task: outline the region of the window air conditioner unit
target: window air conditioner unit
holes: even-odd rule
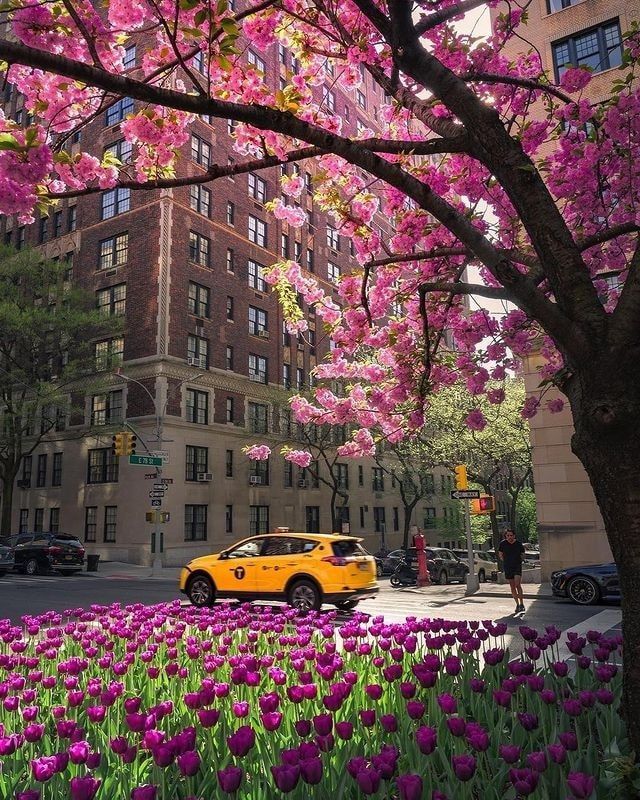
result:
[[[197,480],[200,482],[209,482],[213,480],[213,473],[209,472],[205,472],[201,473],[197,473]]]
[[[196,357],[188,357],[187,360],[188,365],[201,369],[206,367],[206,363],[205,359],[200,358]]]
[[[298,481],[298,488],[299,488],[303,489],[307,487],[307,481],[303,479],[302,479]]]
[[[269,332],[266,330],[258,330],[257,334],[259,338],[268,339],[269,339]]]
[[[249,476],[249,484],[252,485],[262,485],[263,481],[262,477],[257,475],[251,475],[253,476]]]

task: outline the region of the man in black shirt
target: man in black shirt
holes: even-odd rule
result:
[[[512,595],[516,603],[516,613],[520,612],[524,612],[523,593],[521,585],[522,567],[522,555],[525,549],[522,543],[516,541],[515,533],[511,530],[505,531],[505,537],[500,543],[498,549],[498,555],[503,564],[503,568],[505,577],[509,583]]]

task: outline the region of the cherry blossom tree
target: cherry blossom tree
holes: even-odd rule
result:
[[[640,753],[640,487],[637,476],[640,404],[640,248],[638,206],[640,98],[636,80],[640,35],[637,27],[624,34],[624,57],[609,100],[593,108],[582,92],[592,77],[587,70],[568,68],[557,85],[533,51],[511,62],[504,49],[520,21],[522,9],[509,5],[486,42],[457,34],[454,24],[463,12],[495,3],[477,0],[265,0],[231,11],[225,0],[106,0],[104,7],[82,0],[7,0],[8,36],[0,42],[0,55],[8,80],[17,86],[37,121],[22,130],[5,118],[0,123],[0,211],[28,221],[35,205],[120,184],[136,190],[183,185],[288,161],[316,160],[314,195],[353,243],[359,268],[341,280],[339,307],[297,263],[274,264],[270,277],[287,309],[291,331],[304,331],[305,321],[292,302],[298,292],[330,329],[336,347],[317,371],[319,379],[338,379],[350,385],[346,398],[320,387],[314,399],[291,404],[301,421],[353,425],[358,430],[341,455],[372,454],[378,437],[394,441],[421,427],[430,395],[461,377],[478,396],[506,374],[512,360],[537,350],[545,357],[540,379],[556,385],[570,405],[575,429],[571,447],[588,472],[620,573],[625,644],[624,710],[634,751]],[[134,164],[125,168],[87,153],[69,156],[62,145],[74,130],[124,95],[138,104],[121,129],[135,148]],[[214,164],[198,178],[179,174],[179,155],[194,114],[238,120],[235,145],[242,162]],[[380,130],[348,135],[342,119],[323,103],[322,87],[335,82],[345,91],[357,87],[363,73],[372,77],[389,98],[380,108]],[[301,67],[275,92],[244,61],[240,41],[265,50],[281,44],[292,51]],[[501,298],[515,308],[500,319],[465,307],[466,296]],[[126,70],[122,57],[129,36],[144,50],[140,68]],[[285,199],[272,206],[275,216],[299,225],[305,216]],[[378,210],[391,222],[395,233],[385,242],[371,223]],[[479,409],[468,416],[468,425],[481,430],[485,419]],[[481,282],[468,281],[466,267],[473,261],[481,271]],[[452,332],[456,353],[443,346],[445,328]],[[523,413],[533,414],[541,400],[529,397]],[[293,198],[300,187],[292,183],[282,193]]]

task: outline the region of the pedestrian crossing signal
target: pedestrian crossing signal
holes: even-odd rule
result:
[[[489,514],[495,512],[495,500],[493,496],[489,495],[483,495],[478,499],[471,500],[471,504],[470,513],[473,515],[480,515]]]

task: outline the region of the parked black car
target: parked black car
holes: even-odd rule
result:
[[[602,600],[620,600],[621,594],[617,567],[615,563],[607,563],[605,564],[571,567],[555,571],[551,575],[551,581],[552,591],[555,596],[568,598],[581,605],[590,605]]]
[[[15,567],[18,571],[30,575],[55,569],[65,574],[71,574],[83,569],[85,557],[85,548],[77,537],[66,533],[39,533],[21,533],[7,538],[14,550],[15,562]]]
[[[15,563],[14,552],[8,540],[4,539],[0,539],[0,577],[5,575],[9,571],[13,569]]]
[[[452,580],[465,581],[469,570],[467,565],[458,558],[448,548],[427,547],[425,551],[427,555],[427,563],[432,583],[447,584]],[[383,563],[384,574],[392,574],[398,565],[405,557],[405,550],[399,549],[390,553]],[[417,555],[415,547],[410,547],[406,552],[410,565],[417,566]]]

